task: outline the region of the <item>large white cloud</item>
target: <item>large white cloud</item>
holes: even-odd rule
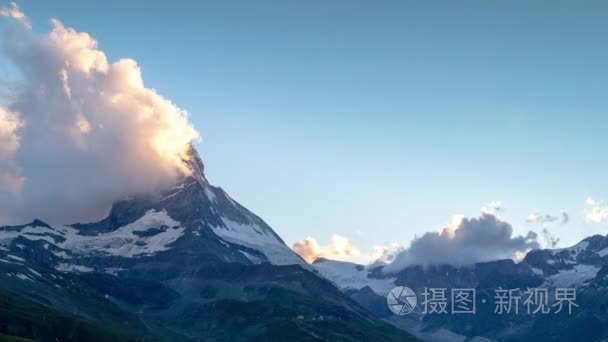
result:
[[[35,33],[24,14],[14,5],[4,9],[0,13],[13,22],[7,27],[2,38],[3,52],[21,73],[20,78],[7,87],[8,97],[0,109],[0,215],[8,223],[40,218],[54,222],[84,221],[102,218],[113,201],[135,193],[148,191],[171,185],[183,172],[188,172],[183,161],[189,143],[200,137],[188,121],[187,113],[151,89],[145,87],[139,67],[133,59],[123,59],[110,63],[93,38],[87,34],[64,26],[58,20],[52,20],[53,30],[43,35]]]
[[[459,266],[493,260],[511,258],[516,259],[521,257],[528,250],[539,247],[537,240],[537,234],[531,231],[525,236],[513,236],[513,229],[511,225],[491,214],[484,213],[478,218],[461,218],[438,232],[429,232],[411,242],[410,247],[404,250],[395,257],[393,261],[385,266],[385,272],[395,272],[411,265],[421,265],[426,266],[430,265],[449,264]]]
[[[583,217],[586,222],[591,223],[600,223],[608,221],[608,206],[604,202],[600,200],[596,200],[590,197],[588,197],[585,202],[586,206],[583,212]]]

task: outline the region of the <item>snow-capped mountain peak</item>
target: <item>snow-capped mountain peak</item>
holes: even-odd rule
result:
[[[22,226],[0,227],[0,296],[11,301],[3,300],[0,309],[9,316],[8,331],[25,332],[32,339],[77,331],[80,335],[59,336],[58,340],[206,340],[285,340],[295,336],[309,336],[310,330],[330,337],[329,331],[338,329],[349,339],[377,340],[391,335],[394,340],[408,340],[410,336],[364,312],[328,281],[313,273],[309,265],[291,250],[263,220],[239,204],[221,189],[210,184],[205,176],[203,162],[192,148],[188,164],[192,170],[171,188],[153,193],[141,194],[114,204],[106,218],[93,223],[52,226],[38,220]],[[109,334],[90,337],[80,330],[84,323],[89,327],[99,326],[93,331]],[[60,317],[62,329],[47,329],[55,317]],[[120,327],[121,338],[114,338],[107,331]],[[5,334],[7,327],[5,319],[0,330]]]
[[[7,250],[14,249],[13,244],[40,244],[53,265],[63,270],[76,271],[87,269],[103,271],[110,260],[119,260],[122,266],[127,267],[153,260],[163,259],[185,252],[192,256],[197,256],[197,248],[206,245],[205,251],[215,253],[214,257],[227,262],[238,262],[248,264],[270,263],[276,265],[296,264],[308,267],[302,259],[289,248],[265,222],[228,196],[221,188],[212,186],[207,180],[204,173],[204,165],[195,149],[191,146],[188,163],[193,173],[186,176],[175,186],[158,194],[145,194],[116,203],[106,219],[93,223],[53,227],[41,221],[37,220],[28,225],[0,228],[0,246]]]

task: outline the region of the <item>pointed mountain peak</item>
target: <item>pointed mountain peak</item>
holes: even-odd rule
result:
[[[205,176],[204,171],[204,165],[198,153],[192,143],[188,146],[187,157],[184,161],[189,168],[192,172],[191,176],[200,183],[204,184],[208,183]]]
[[[52,228],[48,224],[38,219],[33,219],[35,220],[28,225],[30,226],[35,227],[39,227]]]

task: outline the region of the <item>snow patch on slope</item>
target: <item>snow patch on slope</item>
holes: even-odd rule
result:
[[[306,264],[299,257],[272,233],[262,228],[256,224],[243,224],[236,222],[222,216],[223,226],[212,227],[213,231],[223,239],[229,242],[257,250],[264,254],[269,262],[275,265]]]
[[[14,239],[20,236],[30,240],[43,240],[63,250],[51,252],[58,257],[65,259],[71,258],[64,250],[68,250],[76,254],[86,254],[95,253],[126,257],[150,256],[162,251],[168,250],[170,245],[184,234],[185,228],[181,227],[180,223],[174,220],[164,211],[149,210],[146,214],[133,223],[120,227],[114,231],[93,236],[89,235],[81,235],[77,229],[67,226],[60,226],[53,228],[27,226],[20,230],[0,230],[0,242],[7,245]]]
[[[26,275],[21,273],[17,273],[16,276],[18,278],[22,280],[25,280],[35,282],[35,280]]]
[[[111,268],[106,268],[104,271],[105,273],[110,274],[116,276],[121,272],[126,270],[126,269],[118,267],[109,267]]]
[[[25,262],[25,259],[24,259],[20,257],[9,254],[7,254],[7,257],[14,260],[21,262]]]
[[[323,276],[337,285],[341,290],[354,289],[358,290],[368,285],[375,293],[383,296],[387,295],[390,290],[395,287],[395,282],[396,278],[385,278],[381,279],[368,277],[369,273],[365,267],[353,263],[330,260],[321,260],[313,263],[313,267]]]
[[[240,250],[239,251],[239,252],[246,256],[252,263],[256,264],[260,264],[264,262],[264,260],[262,260],[259,258],[247,252]]]
[[[27,226],[20,230],[0,230],[0,243],[5,245],[9,243],[14,239],[20,236],[32,241],[39,240],[43,240],[56,245],[56,241],[53,236],[57,237],[59,235],[57,231],[46,227],[37,227]]]
[[[195,182],[193,182],[187,185],[182,184],[181,186],[173,188],[178,191],[176,191],[173,193],[161,199],[161,202],[174,197],[186,189],[195,184],[198,184]]]
[[[118,256],[126,257],[149,256],[169,249],[168,245],[174,242],[184,234],[185,228],[180,226],[180,223],[174,220],[164,211],[149,210],[146,214],[136,221],[111,232],[90,236],[79,235],[76,229],[69,227],[63,227],[63,232],[66,238],[65,242],[58,246],[80,254],[88,254],[92,252],[96,252]],[[152,229],[159,230],[152,232],[149,236],[145,233]]]
[[[600,257],[604,257],[604,256],[608,255],[608,248],[606,248],[604,249],[597,252],[597,253]]]
[[[62,272],[90,272],[95,270],[92,268],[80,265],[68,264],[63,263],[56,266],[55,269]]]
[[[564,251],[568,251],[571,256],[575,258],[581,252],[585,250],[589,246],[589,242],[585,241],[582,241],[577,244],[571,247],[567,248],[562,248],[550,250],[553,255],[560,253]]]
[[[546,278],[545,282],[546,286],[551,287],[555,287],[564,288],[583,285],[585,282],[594,278],[600,269],[600,267],[589,265],[580,264],[573,267],[573,269],[559,271],[558,273],[553,275]]]
[[[204,189],[206,195],[208,199],[212,202],[216,202],[216,196],[214,192],[207,186],[205,186]]]
[[[534,267],[530,267],[530,268],[532,271],[534,273],[538,275],[544,275],[544,271],[538,268]]]

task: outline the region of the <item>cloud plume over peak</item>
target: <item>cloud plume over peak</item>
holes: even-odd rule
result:
[[[112,202],[134,193],[149,191],[172,184],[179,176],[188,171],[183,161],[190,143],[199,139],[199,134],[188,121],[187,113],[153,90],[145,87],[140,69],[133,59],[124,59],[111,63],[98,47],[97,41],[87,34],[67,27],[57,20],[52,20],[53,29],[43,36],[33,32],[27,18],[14,3],[9,8],[1,9],[0,14],[14,22],[4,31],[2,51],[20,72],[21,77],[12,83],[0,110],[0,193],[10,194],[0,198],[0,217],[10,223],[39,218],[55,222],[85,221],[101,218],[107,211]]]
[[[411,242],[410,247],[404,250],[395,257],[394,261],[385,266],[385,272],[395,272],[411,265],[427,265],[449,264],[459,266],[498,259],[517,258],[530,249],[538,248],[537,234],[531,231],[525,236],[513,236],[513,229],[511,225],[490,214],[484,213],[478,218],[459,218],[439,232],[429,232]]]

